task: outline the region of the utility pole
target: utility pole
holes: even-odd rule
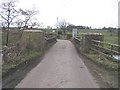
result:
[[[57,18],[57,37],[58,35],[58,16]]]

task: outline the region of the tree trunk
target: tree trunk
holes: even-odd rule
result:
[[[8,7],[8,22],[7,20],[8,25],[7,38],[6,42],[6,46],[8,46],[9,38],[9,31],[10,27],[9,29],[10,25],[10,20],[9,22],[10,16],[10,9]]]
[[[6,42],[6,46],[8,46],[9,38],[9,28],[8,26],[7,37]]]

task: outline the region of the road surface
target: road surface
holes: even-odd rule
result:
[[[42,61],[26,75],[26,77],[15,87],[18,88],[99,88],[99,87],[92,75],[89,72],[87,68],[84,64],[80,57],[79,56],[74,46],[70,41],[66,40],[58,40],[58,42],[49,49],[46,53]]]

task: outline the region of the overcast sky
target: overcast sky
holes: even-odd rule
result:
[[[106,26],[107,27],[117,27],[118,25],[118,1],[120,1],[120,0],[19,0],[17,6],[22,8],[25,9],[29,9],[33,7],[36,7],[40,12],[40,13],[37,17],[38,21],[43,22],[45,27],[48,26],[55,27],[55,23],[57,22],[57,18],[58,16],[58,20],[64,19],[68,22],[75,25],[79,25],[88,26],[97,27],[97,28]]]

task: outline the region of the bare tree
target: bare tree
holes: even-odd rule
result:
[[[15,23],[18,28],[21,28],[23,25],[23,20],[20,19],[15,22]]]
[[[66,33],[66,29],[69,24],[68,22],[67,22],[63,19],[57,22],[57,27],[63,30],[64,34]]]
[[[7,23],[2,20],[1,19],[0,26],[5,28],[6,26],[7,28]]]
[[[21,14],[25,17],[24,24],[25,27],[28,26],[32,18],[37,14],[38,14],[38,11],[34,9],[32,9],[26,10],[28,9],[24,10],[20,9]]]
[[[70,32],[72,32],[72,29],[77,26],[74,26],[76,25],[70,24],[67,26],[67,30]]]
[[[32,28],[36,26],[37,27],[42,27],[42,23],[36,22],[30,22],[30,24],[29,24],[31,27]]]
[[[3,26],[7,26],[7,35],[6,42],[6,46],[8,46],[8,42],[9,32],[10,26],[14,19],[15,18],[18,16],[18,13],[16,9],[15,8],[15,4],[16,4],[15,0],[5,0],[1,3],[0,8],[1,6],[0,17],[1,17],[3,21],[0,23],[4,24],[8,24]]]

